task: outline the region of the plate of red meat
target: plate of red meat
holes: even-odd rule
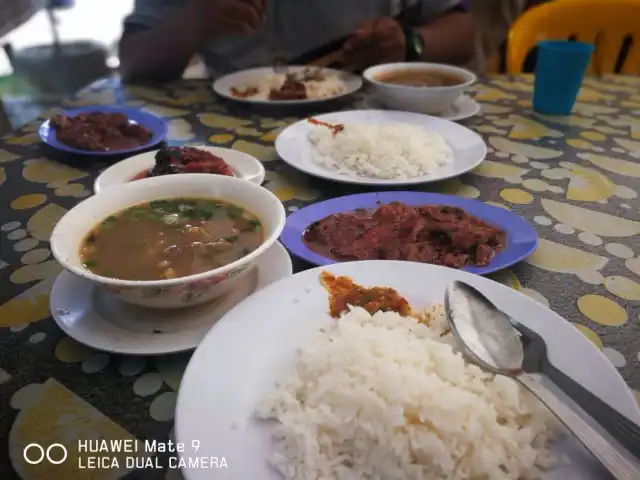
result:
[[[40,137],[44,143],[56,149],[75,154],[97,156],[123,155],[142,151],[160,143],[165,140],[168,130],[166,123],[158,116],[133,108],[109,106],[88,106],[57,113],[41,124],[39,131]]]
[[[151,177],[184,173],[195,173],[225,175],[238,177],[259,185],[265,180],[265,170],[261,162],[252,156],[240,151],[220,147],[200,146],[184,146],[182,147],[168,147],[158,150],[146,152],[123,160],[106,169],[96,180],[94,184],[94,189],[97,193],[109,187]]]
[[[396,260],[435,264],[483,275],[506,268],[526,258],[534,252],[538,244],[536,229],[523,218],[515,213],[474,200],[447,195],[422,192],[397,191],[368,193],[341,197],[314,204],[299,210],[289,216],[280,240],[291,253],[315,265],[327,265],[340,262],[363,260]]]

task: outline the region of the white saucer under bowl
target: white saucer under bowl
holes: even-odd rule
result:
[[[98,193],[108,187],[120,185],[130,182],[137,175],[153,166],[155,161],[155,156],[158,149],[127,158],[109,167],[99,175],[94,184],[94,192]],[[227,148],[202,145],[188,145],[208,152],[222,158],[232,169],[237,177],[261,186],[265,178],[265,168],[259,160],[248,154],[240,151]]]
[[[50,294],[50,307],[53,318],[65,333],[79,342],[99,350],[120,354],[135,355],[156,355],[182,352],[195,348],[214,324],[236,305],[255,292],[268,285],[291,275],[293,271],[291,260],[285,249],[280,243],[276,243],[261,256],[252,272],[248,273],[232,292],[221,298],[198,306],[167,310],[149,309],[127,304],[118,299],[117,295],[100,288],[90,281],[63,270],[57,278]]]
[[[462,95],[456,101],[449,110],[438,115],[432,115],[446,120],[455,121],[463,120],[477,115],[481,109],[481,105],[470,96],[468,95]],[[365,99],[363,102],[364,107],[373,109],[388,108],[379,101],[371,96]]]

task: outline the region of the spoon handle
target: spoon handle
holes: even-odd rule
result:
[[[563,400],[543,384],[539,375],[525,373],[515,377],[518,381],[544,403],[575,436],[610,472],[618,480],[637,480],[640,476],[640,463],[635,462],[630,453],[623,447],[606,438],[596,430],[580,416]]]
[[[551,364],[547,362],[541,373],[547,377],[620,443],[640,460],[640,426],[622,414]]]

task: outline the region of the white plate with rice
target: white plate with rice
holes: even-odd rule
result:
[[[280,281],[251,296],[216,324],[195,352],[182,379],[176,410],[176,441],[186,446],[181,456],[186,480],[233,479],[340,479],[428,480],[472,478],[471,473],[489,472],[486,478],[515,479],[521,473],[541,473],[548,480],[599,480],[609,477],[574,439],[555,433],[559,426],[539,403],[521,392],[509,378],[493,377],[464,362],[452,349],[449,338],[440,336],[445,325],[440,304],[449,282],[459,279],[477,287],[503,310],[546,339],[550,362],[630,418],[640,422],[640,413],[632,392],[605,356],[571,324],[531,298],[485,278],[457,270],[411,262],[371,261],[344,263],[306,271]],[[328,293],[320,284],[320,273],[325,270],[337,275],[346,275],[364,286],[387,286],[396,289],[415,309],[430,308],[430,327],[393,314],[371,315],[357,309],[337,321],[328,315]],[[554,435],[555,444],[548,451],[543,440]],[[504,465],[512,474],[507,476],[499,465]]]
[[[291,100],[269,100],[269,93],[273,87],[278,90],[285,80],[285,72],[274,72],[273,67],[262,67],[235,72],[219,78],[213,84],[214,91],[219,95],[228,99],[244,103],[268,105],[300,105],[313,104],[337,99],[354,93],[362,87],[363,81],[361,77],[347,72],[333,69],[302,66],[288,66],[286,72],[299,75],[306,71],[318,71],[323,78],[319,80],[310,80],[304,82],[306,89],[307,98]],[[246,92],[250,90],[256,90],[253,94],[246,97],[235,95],[233,91]]]
[[[277,138],[275,144],[278,155],[291,166],[310,175],[338,182],[379,186],[395,186],[419,184],[439,181],[458,176],[478,166],[486,158],[487,148],[481,136],[464,126],[435,117],[415,113],[385,110],[354,110],[320,115],[297,122],[284,130]]]

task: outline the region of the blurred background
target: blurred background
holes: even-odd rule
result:
[[[15,128],[38,116],[41,112],[53,106],[58,106],[64,98],[96,79],[102,77],[117,68],[116,46],[121,33],[123,19],[132,9],[134,0],[0,0],[0,66],[0,94],[8,122]]]
[[[0,133],[14,129],[28,122],[50,108],[61,104],[64,99],[96,80],[118,72],[117,43],[120,36],[124,19],[133,8],[134,0],[0,0],[0,101]],[[561,2],[557,0],[465,0],[477,21],[477,50],[474,62],[468,67],[482,74],[500,73],[507,71],[505,39],[510,28],[523,13],[540,4]],[[201,77],[207,73],[196,55],[184,77]],[[533,58],[527,57],[522,70],[532,72]],[[595,3],[600,12],[605,13],[607,0]],[[581,18],[572,18],[570,28],[580,27]],[[521,29],[531,29],[531,26],[521,25]],[[584,17],[585,25],[593,23]],[[631,5],[640,0],[627,0]]]

